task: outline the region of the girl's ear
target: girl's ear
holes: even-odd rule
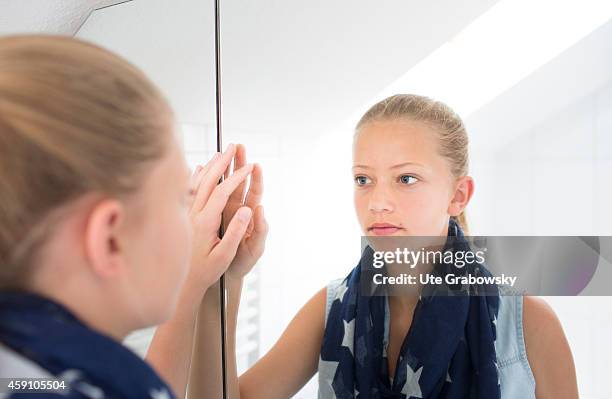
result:
[[[85,254],[94,272],[100,277],[105,279],[114,277],[122,273],[126,265],[126,255],[120,239],[120,234],[125,217],[125,207],[121,202],[111,199],[104,199],[95,205],[86,221],[85,234]]]
[[[469,176],[463,176],[456,181],[455,189],[448,208],[448,214],[451,216],[458,216],[467,206],[473,194],[474,190],[474,183],[473,179]]]

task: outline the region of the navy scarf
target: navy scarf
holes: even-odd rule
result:
[[[321,352],[319,369],[325,369],[327,375],[319,377],[325,382],[319,389],[323,398],[348,398],[369,399],[390,398],[405,399],[414,398],[437,399],[500,399],[500,389],[495,349],[496,321],[499,304],[499,293],[496,285],[460,287],[443,286],[447,293],[437,293],[428,285],[423,286],[420,297],[415,308],[411,326],[402,344],[393,382],[390,382],[386,351],[383,347],[385,331],[385,314],[387,306],[387,296],[361,295],[360,278],[365,262],[371,262],[373,250],[367,246],[359,263],[342,282],[337,297],[333,300],[327,320]],[[469,245],[458,223],[451,217],[445,250],[470,250]],[[464,273],[480,276],[491,276],[490,272],[481,264],[463,267]],[[441,276],[448,272],[451,266],[436,266],[431,273]]]
[[[57,391],[64,395],[77,398],[92,397],[117,398],[174,398],[172,391],[160,378],[151,367],[138,356],[120,343],[87,327],[62,305],[37,295],[23,292],[0,292],[0,342],[38,365],[60,380],[66,381],[70,388],[66,391]],[[33,397],[45,397],[40,394],[34,394]]]

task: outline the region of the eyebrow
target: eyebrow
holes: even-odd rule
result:
[[[409,165],[424,167],[422,164],[413,162],[405,162],[403,163],[397,164],[390,167],[389,169],[393,169]],[[371,167],[366,165],[365,165],[358,164],[353,166],[353,169],[358,168],[371,169]]]

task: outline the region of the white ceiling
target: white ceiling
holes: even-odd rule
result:
[[[223,116],[226,132],[258,132],[307,136],[321,134],[342,121],[356,109],[438,47],[450,39],[464,27],[494,4],[498,0],[472,0],[459,2],[454,0],[411,1],[403,0],[380,1],[368,0],[312,0],[308,2],[272,0],[245,1],[239,0],[221,0],[222,48]],[[116,0],[0,0],[0,34],[35,31],[73,35],[93,9],[120,2]],[[194,21],[194,16],[189,14],[189,3],[202,0],[167,0],[168,6],[157,7],[156,21],[142,25],[144,14],[134,21],[134,30],[126,29],[126,22],[121,20],[122,37],[113,30],[101,25],[96,28],[98,37],[108,31],[114,37],[106,44],[121,50],[126,57],[130,47],[124,45],[137,30],[140,35],[150,26],[147,38],[152,52],[158,42],[180,45],[186,41],[184,35],[168,38],[168,32],[185,32],[184,20]],[[184,87],[172,96],[189,98],[188,82],[202,81],[202,73],[210,74],[210,68],[201,68],[193,63],[173,60],[171,56],[167,56],[144,70],[155,75],[155,68],[164,69],[166,92],[172,82]],[[210,85],[210,98],[196,101],[173,101],[179,114],[188,115],[188,122],[208,123],[211,113],[198,111],[214,97],[213,79],[205,78]],[[211,32],[210,45],[197,47],[194,51],[213,59]],[[97,15],[110,15],[121,8],[132,8],[120,6],[97,11]],[[213,23],[209,15],[201,17],[203,24]],[[140,6],[153,0],[132,0]],[[107,17],[105,24],[112,24],[117,18]],[[213,11],[212,0],[203,9]],[[161,23],[165,30],[155,29]],[[153,3],[163,4],[164,0],[157,0]],[[169,25],[168,20],[175,21],[175,25]]]
[[[279,134],[317,135],[325,132],[351,115],[352,111],[370,100],[381,90],[406,72],[424,57],[450,39],[464,27],[498,1],[496,0],[375,1],[371,0],[313,0],[306,2],[271,0],[250,1],[222,0],[222,31],[224,120],[227,128],[248,131],[257,130]]]

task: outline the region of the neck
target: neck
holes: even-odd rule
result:
[[[413,310],[416,306],[416,304],[420,298],[416,295],[396,295],[388,297],[389,301],[389,306],[400,311],[406,311]]]

